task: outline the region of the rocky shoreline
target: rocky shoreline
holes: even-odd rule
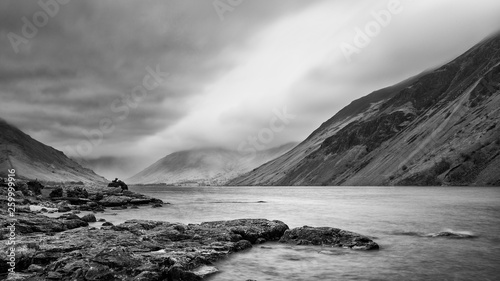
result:
[[[276,241],[298,245],[316,245],[346,248],[356,250],[374,250],[380,247],[366,236],[334,228],[303,227],[291,229],[282,221],[261,219],[245,219],[209,222],[198,224],[186,224],[157,221],[132,220],[116,225],[105,223],[99,228],[88,225],[98,220],[95,215],[107,208],[132,208],[138,204],[148,204],[158,207],[164,203],[159,200],[132,192],[113,189],[104,189],[99,191],[102,197],[90,191],[88,198],[70,199],[63,197],[53,197],[51,201],[25,196],[18,203],[37,203],[48,208],[55,206],[63,214],[57,218],[49,217],[22,206],[16,210],[15,220],[15,251],[16,257],[15,274],[9,274],[7,280],[180,280],[199,280],[218,271],[213,263],[231,254],[251,248],[253,244],[260,244],[270,241]],[[2,195],[1,200],[3,206],[0,212],[1,223],[0,244],[3,253],[9,252],[9,223],[13,221],[8,215],[6,206],[6,196]],[[0,274],[6,275],[10,267],[7,255],[1,255],[0,260]],[[74,213],[75,209],[94,212],[81,217]]]

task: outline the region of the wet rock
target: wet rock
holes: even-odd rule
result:
[[[379,249],[378,243],[377,244],[367,237],[359,234],[335,228],[325,227],[311,227],[305,226],[286,231],[279,242],[284,243],[291,243],[299,245],[324,245],[348,248],[358,250],[372,250]]]
[[[426,236],[431,237],[441,237],[459,239],[466,239],[475,238],[476,236],[470,233],[455,232],[449,231],[444,231],[442,232],[434,233]]]
[[[114,224],[110,222],[105,222],[101,225],[104,226],[114,226]]]
[[[36,264],[32,264],[28,267],[27,271],[32,272],[43,272],[44,268],[41,266]]]
[[[81,219],[86,222],[95,222],[97,221],[95,215],[91,214],[86,214],[88,215],[83,216]]]
[[[141,262],[138,258],[133,255],[128,249],[122,246],[115,247],[109,248],[104,249],[93,258],[93,261],[107,266],[111,268],[117,269],[121,269],[130,267],[134,267],[138,266]]]
[[[26,183],[29,191],[33,192],[34,195],[39,195],[41,194],[41,190],[45,188],[44,187],[40,182],[36,181],[30,181]]]
[[[50,272],[46,275],[46,279],[51,280],[61,280],[62,278],[62,274],[61,274],[57,272],[52,271]]]
[[[84,221],[80,219],[72,219],[70,220],[65,220],[64,223],[67,229],[73,229],[81,227],[85,227],[88,226],[88,222]]]
[[[80,217],[73,213],[66,213],[68,214],[64,214],[58,217],[59,219],[70,220],[76,219],[79,220],[80,218]]]
[[[143,271],[138,275],[133,278],[133,281],[145,281],[160,280],[160,276],[158,273],[149,271]]]
[[[52,190],[49,195],[49,197],[54,198],[59,197],[63,197],[63,189],[61,188],[57,188],[53,190]]]
[[[58,212],[64,213],[62,212],[67,212],[71,211],[71,208],[68,206],[58,206]]]
[[[100,204],[107,207],[113,207],[127,205],[132,199],[132,198],[125,196],[120,196],[110,195],[112,196],[108,196],[99,201]]]
[[[204,278],[209,275],[211,275],[218,272],[219,271],[216,267],[212,266],[208,266],[204,265],[192,271],[193,273],[203,279]]]
[[[206,222],[201,224],[202,226],[210,228],[229,228],[232,234],[240,235],[242,239],[250,241],[253,245],[260,238],[266,239],[268,241],[275,241],[279,240],[285,231],[289,229],[287,225],[280,221],[271,221],[263,219],[240,219],[238,220],[226,221]]]
[[[288,228],[284,223],[276,221],[244,219],[240,220],[211,222],[187,225],[176,223],[135,220],[131,220],[119,225],[100,229],[79,228],[43,237],[44,243],[32,243],[34,237],[17,236],[18,244],[31,243],[38,248],[30,250],[25,256],[26,262],[19,266],[19,270],[24,270],[32,263],[46,268],[37,275],[38,280],[180,280],[199,280],[218,271],[212,263],[232,253],[251,248],[253,243],[243,238],[256,236],[255,241],[262,237],[268,240],[277,240]],[[0,246],[7,246],[4,239]],[[73,220],[56,220],[68,222]],[[234,230],[241,234],[236,234]]]
[[[138,205],[145,204],[149,204],[151,201],[151,199],[145,198],[135,198],[130,201],[130,204]]]

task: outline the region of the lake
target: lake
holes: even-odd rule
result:
[[[382,248],[378,251],[362,251],[316,246],[294,246],[275,243],[256,245],[251,250],[235,254],[215,265],[222,271],[208,280],[244,281],[248,279],[261,280],[500,280],[500,188],[458,187],[171,187],[143,186],[130,189],[161,199],[172,204],[156,209],[148,207],[118,211],[108,211],[98,216],[117,224],[128,219],[143,219],[187,223],[244,218],[262,218],[284,221],[291,228],[301,226],[330,226],[360,233],[373,238]],[[472,235],[470,239],[455,239],[443,237],[428,238],[429,234],[447,231]]]

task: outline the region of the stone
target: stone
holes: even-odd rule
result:
[[[127,205],[132,199],[132,198],[124,196],[118,196],[113,195],[105,197],[103,199],[99,201],[100,204],[107,207],[113,207]]]
[[[27,271],[32,272],[43,272],[44,268],[41,266],[36,264],[32,264],[28,267]]]
[[[64,223],[66,225],[67,229],[73,229],[81,227],[85,227],[88,226],[88,222],[78,219],[72,219],[70,220],[65,220]]]
[[[97,221],[95,215],[91,214],[86,214],[88,215],[83,216],[81,219],[86,222],[95,222]]]
[[[139,198],[135,198],[130,201],[130,204],[138,205],[149,204],[151,201],[152,200],[147,198],[143,199]]]
[[[313,227],[305,226],[286,231],[279,241],[282,243],[292,243],[298,245],[312,245],[331,246],[349,248],[355,250],[375,250],[380,248],[377,244],[367,237],[356,233],[343,230],[337,228],[325,227]]]
[[[62,212],[67,212],[71,211],[71,208],[68,206],[58,206],[58,212],[64,213]]]
[[[92,260],[96,262],[107,266],[111,268],[120,269],[138,266],[141,262],[138,258],[134,257],[134,256],[127,248],[122,246],[117,246],[119,247],[106,248],[97,254]]]
[[[211,275],[218,272],[219,271],[216,267],[212,266],[203,265],[192,271],[193,273],[203,279],[204,278],[209,275]]]
[[[156,280],[160,280],[160,276],[158,273],[149,271],[144,271],[139,274],[132,279],[134,281],[147,281]]]
[[[80,217],[73,213],[66,213],[68,214],[64,214],[58,217],[60,219],[69,220],[78,219],[79,221]]]

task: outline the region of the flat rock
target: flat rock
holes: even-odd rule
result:
[[[104,197],[103,199],[99,201],[100,204],[104,206],[109,207],[122,206],[127,204],[133,199],[131,198],[132,197],[111,195],[111,196]]]
[[[358,250],[374,250],[379,249],[379,246],[369,238],[360,234],[335,228],[327,227],[313,227],[305,226],[297,228],[287,230],[281,238],[279,242],[300,245],[312,245],[331,246],[347,248]]]
[[[253,242],[263,238],[269,241],[278,240],[289,227],[282,222],[259,219],[238,220],[210,222],[199,224],[186,224],[139,220],[129,220],[122,224],[101,229],[79,228],[62,232],[52,235],[27,236],[19,235],[16,239],[16,252],[23,252],[22,260],[16,266],[16,270],[36,275],[37,280],[47,280],[58,278],[57,280],[159,280],[185,281],[199,280],[218,271],[212,264],[232,253],[251,248]],[[0,240],[0,250],[5,250],[8,246],[6,240]],[[33,272],[27,270],[32,263],[38,266],[32,266]],[[39,272],[39,267],[44,267],[44,272]],[[3,265],[4,261],[0,256],[0,261]]]

